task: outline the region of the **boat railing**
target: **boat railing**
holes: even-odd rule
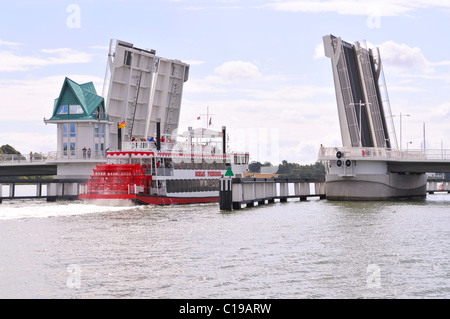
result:
[[[157,176],[173,176],[174,174],[174,170],[173,168],[165,167],[161,167],[157,168]]]
[[[190,144],[187,142],[162,142],[160,152],[171,152],[175,154],[183,154],[206,155],[221,155],[223,154],[222,150],[220,146],[214,143],[206,143],[202,144],[194,143]],[[155,142],[143,141],[134,141],[132,142],[122,142],[122,151],[156,151],[157,149]]]
[[[153,195],[157,195],[161,196],[166,195],[166,189],[163,187],[151,187],[151,194]]]
[[[122,150],[125,151],[154,151],[157,149],[156,142],[144,141],[133,141],[129,142],[122,142]],[[163,142],[165,143],[161,143],[161,150],[167,151],[171,150],[174,144],[175,143],[169,143]]]

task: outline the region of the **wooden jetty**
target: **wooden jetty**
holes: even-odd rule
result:
[[[274,201],[286,202],[291,198],[303,201],[310,197],[319,197],[319,199],[326,199],[325,183],[325,179],[307,179],[285,178],[230,178],[225,177],[220,179],[219,203],[221,210],[234,210],[244,208],[241,206],[249,207],[257,206],[276,202]]]

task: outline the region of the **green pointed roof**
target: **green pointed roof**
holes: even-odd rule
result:
[[[232,171],[231,166],[229,166],[226,173],[225,174],[226,177],[230,177],[235,175],[234,174]]]
[[[86,83],[81,85],[66,77],[62,88],[59,97],[55,100],[53,112],[51,120],[97,119],[97,110],[100,106],[101,113],[105,115],[105,107],[104,98],[98,95],[97,95],[95,87],[92,82]],[[70,105],[80,106],[78,107],[74,107],[75,112],[71,113]]]

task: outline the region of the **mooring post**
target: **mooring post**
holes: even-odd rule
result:
[[[15,183],[13,182],[9,184],[9,196],[10,198],[14,198],[15,196]]]
[[[220,178],[220,185],[219,198],[220,210],[232,210],[232,181],[231,177]]]

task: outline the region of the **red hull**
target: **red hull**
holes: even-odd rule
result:
[[[115,199],[130,200],[135,202],[139,204],[150,205],[170,205],[187,204],[204,203],[208,203],[219,202],[219,196],[211,197],[177,197],[155,196],[149,196],[133,194],[92,194],[90,195],[79,195],[79,199]]]

